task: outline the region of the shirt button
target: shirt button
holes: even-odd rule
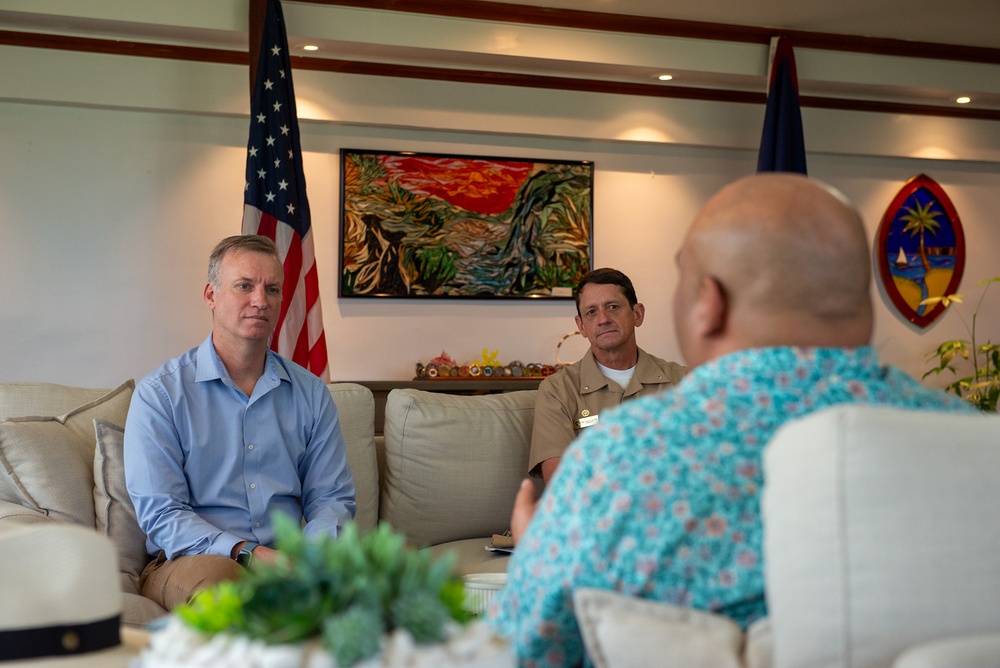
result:
[[[248,450],[253,450],[255,446],[253,444],[249,444],[251,445],[248,445]]]
[[[256,484],[255,483],[251,483],[250,486],[251,489],[255,489],[256,488]]]
[[[589,390],[589,386],[584,386],[583,390],[584,389],[585,390]]]
[[[256,522],[255,525],[256,528],[258,528],[262,525],[261,524],[260,522]]]

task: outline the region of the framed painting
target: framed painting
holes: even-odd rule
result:
[[[956,293],[962,277],[965,263],[965,240],[960,218],[950,199],[938,183],[924,173],[907,181],[887,208],[878,230],[874,253],[884,292],[900,315],[917,327],[925,328],[943,314],[945,307],[941,302],[926,304],[924,300]]]
[[[343,149],[341,153],[341,210],[340,297],[519,299],[572,299],[572,289],[592,265],[593,163],[584,161],[558,161]]]

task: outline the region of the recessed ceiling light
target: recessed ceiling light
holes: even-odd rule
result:
[[[305,45],[304,47],[303,45],[303,50],[308,51],[315,51],[319,50],[319,47],[315,45]]]
[[[658,76],[658,79],[662,81],[669,81],[673,79],[673,75],[667,74],[662,74]]]
[[[956,99],[956,103],[961,104],[967,104],[971,102],[971,98],[967,96],[961,96]]]

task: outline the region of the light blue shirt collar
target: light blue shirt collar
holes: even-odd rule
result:
[[[196,382],[203,382],[215,380],[220,380],[228,387],[239,390],[214,347],[211,334],[199,345],[196,354],[197,365]],[[266,355],[264,372],[258,381],[250,398],[251,402],[279,385],[281,381],[290,382],[290,378],[286,370],[275,353],[268,348]]]

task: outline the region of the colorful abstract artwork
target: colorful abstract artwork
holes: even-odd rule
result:
[[[928,176],[921,174],[909,180],[892,201],[882,219],[878,233],[875,252],[884,292],[901,316],[922,329],[940,317],[945,308],[942,303],[921,304],[926,299],[955,293],[961,280],[965,263],[965,247],[964,234],[958,214],[942,187]]]
[[[588,162],[563,162],[343,149],[341,153],[342,187],[340,293],[342,297],[487,298],[572,298],[572,289],[591,266],[593,191],[593,164]]]

